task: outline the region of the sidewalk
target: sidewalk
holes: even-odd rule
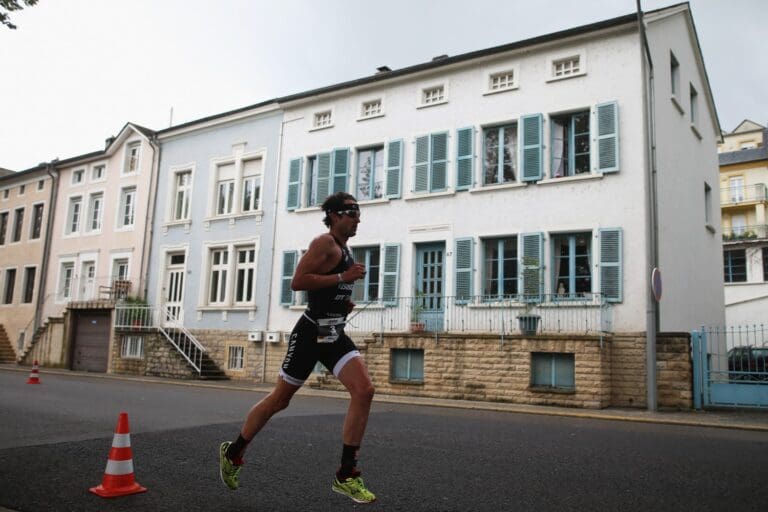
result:
[[[377,394],[374,399],[375,402],[455,408],[582,418],[593,419],[720,428],[760,431],[768,432],[768,410],[735,410],[725,409],[710,411],[666,411],[652,412],[641,409],[608,408],[600,410],[490,402],[454,400]],[[41,380],[44,384],[45,375],[56,375],[160,383],[173,385],[247,391],[268,392],[273,388],[273,384],[248,383],[221,381],[181,380],[167,378],[83,372],[50,368],[40,368]],[[343,392],[316,390],[305,386],[298,391],[298,395],[346,399],[347,394]],[[30,368],[13,364],[0,364],[0,370],[29,373]]]

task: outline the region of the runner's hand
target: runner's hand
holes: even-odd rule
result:
[[[364,265],[359,263],[355,263],[349,268],[341,274],[342,280],[347,283],[351,283],[365,276],[366,272],[366,269]]]

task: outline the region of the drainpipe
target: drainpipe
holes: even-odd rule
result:
[[[141,257],[140,272],[140,277],[141,297],[147,300],[148,292],[148,269],[151,253],[151,239],[153,231],[153,225],[155,213],[157,206],[157,193],[160,170],[161,153],[156,133],[155,135],[148,139],[153,151],[152,166],[152,176],[150,180],[150,187],[147,205],[151,205],[148,209],[144,232],[144,238]]]
[[[646,279],[646,299],[647,303],[646,316],[646,370],[647,410],[657,411],[657,394],[656,355],[657,335],[660,329],[659,306],[653,294],[651,285],[653,269],[659,267],[658,234],[657,171],[656,148],[655,115],[654,74],[652,58],[647,39],[640,0],[636,0],[638,26],[642,47],[641,52],[644,57],[642,65],[643,79],[643,97],[644,109],[643,114],[646,155],[645,171],[648,194],[647,240],[648,244]]]
[[[58,162],[58,157],[50,162],[45,164],[46,172],[51,179],[51,188],[48,206],[46,229],[40,275],[38,282],[37,302],[34,320],[34,332],[42,325],[41,319],[45,302],[45,294],[47,277],[47,273],[49,265],[51,243],[55,210],[58,192],[58,175],[54,168]]]

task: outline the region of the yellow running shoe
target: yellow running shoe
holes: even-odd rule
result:
[[[227,450],[231,443],[229,442],[222,442],[219,450],[220,466],[220,476],[223,483],[231,490],[237,490],[239,484],[238,479],[238,475],[242,466],[233,464],[227,457],[226,454]]]
[[[362,478],[358,476],[353,478],[347,478],[342,482],[337,478],[335,478],[332,486],[332,490],[343,495],[347,496],[354,501],[358,503],[370,503],[376,500],[376,496],[366,488]]]

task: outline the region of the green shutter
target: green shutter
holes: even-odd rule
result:
[[[333,187],[330,193],[343,192],[348,192],[347,188],[348,178],[349,148],[343,148],[333,150]]]
[[[400,244],[388,244],[383,246],[384,257],[383,270],[383,280],[381,297],[384,304],[390,306],[397,305],[398,293],[399,270],[400,248]]]
[[[431,134],[430,185],[429,188],[430,192],[441,191],[446,189],[447,171],[447,154],[448,134],[446,133]]]
[[[429,179],[429,136],[416,137],[415,168],[413,192],[424,192],[428,191]]]
[[[386,197],[392,199],[401,198],[401,179],[403,156],[402,147],[403,149],[403,140],[389,141],[388,147],[386,175]]]
[[[542,129],[543,119],[542,114],[535,114],[521,117],[522,161],[522,181],[539,181],[542,177],[543,162],[542,160],[543,150]]]
[[[473,238],[462,238],[456,240],[455,247],[455,291],[456,303],[467,303],[471,298],[473,294]]]
[[[317,184],[316,205],[321,205],[330,193],[331,158],[331,153],[324,153],[317,156]]]
[[[520,261],[521,274],[523,282],[521,289],[524,296],[522,301],[531,302],[540,302],[542,299],[543,277],[543,233],[530,233],[521,235],[522,251],[522,258]]]
[[[599,229],[600,249],[600,290],[604,300],[611,302],[621,302],[623,299],[623,290],[622,283],[623,279],[622,262],[622,230],[619,228]]]
[[[284,251],[283,256],[281,286],[280,304],[284,306],[289,306],[293,304],[294,300],[294,293],[291,287],[291,283],[297,262],[298,258],[298,251]]]
[[[299,202],[300,198],[300,186],[302,166],[302,158],[290,160],[287,205],[287,210],[295,210],[300,206]]]
[[[618,107],[616,102],[610,102],[597,105],[597,129],[598,133],[597,140],[597,165],[598,171],[606,173],[619,171],[619,152],[618,129]]]
[[[457,130],[457,167],[456,190],[467,190],[473,185],[473,164],[474,160],[473,147],[474,129],[470,127]]]

